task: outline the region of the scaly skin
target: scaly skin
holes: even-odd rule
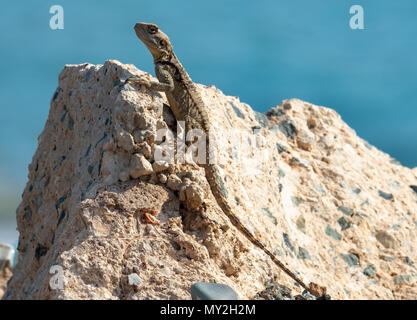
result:
[[[134,28],[138,37],[147,47],[154,58],[155,70],[159,82],[151,81],[145,78],[133,77],[126,80],[148,87],[156,91],[161,91],[165,93],[174,115],[177,121],[185,121],[186,132],[193,129],[200,129],[208,138],[210,129],[208,113],[202,99],[200,92],[187,73],[174,53],[168,36],[161,31],[155,24],[141,23],[137,23]],[[325,293],[325,288],[316,289],[318,286],[313,283],[309,287],[300,279],[277,259],[275,255],[268,250],[241,222],[238,217],[234,214],[227,200],[228,195],[224,185],[223,179],[216,164],[209,164],[209,139],[207,139],[206,150],[206,163],[201,165],[205,168],[205,174],[217,203],[230,220],[234,226],[238,228],[252,243],[264,251],[274,262],[279,267],[304,288],[315,296],[319,296]]]

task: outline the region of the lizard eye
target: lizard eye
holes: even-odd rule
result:
[[[166,46],[164,45],[166,44],[164,40],[160,40],[159,44],[162,46]]]
[[[157,28],[153,26],[149,26],[148,29],[149,33],[154,34],[157,32]]]

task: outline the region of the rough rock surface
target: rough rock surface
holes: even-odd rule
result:
[[[190,299],[190,285],[195,282],[218,282],[232,286],[241,299],[299,294],[302,290],[260,250],[252,245],[230,222],[214,201],[202,169],[192,164],[155,163],[154,154],[160,149],[155,130],[169,127],[176,133],[175,122],[163,95],[123,83],[128,76],[144,74],[132,65],[124,65],[116,61],[108,61],[103,65],[67,65],[59,76],[59,85],[52,98],[50,113],[29,170],[29,179],[17,212],[20,257],[4,299]],[[231,204],[242,222],[294,272],[307,283],[313,281],[326,287],[333,299],[417,299],[417,279],[417,171],[406,168],[356,135],[333,110],[294,99],[288,100],[264,114],[257,113],[236,97],[226,96],[216,88],[199,85],[216,135],[221,140],[232,129],[240,134],[239,143],[226,140],[220,156]],[[63,288],[51,284],[57,268],[63,272]],[[160,224],[150,224],[144,214],[156,210],[149,220]]]

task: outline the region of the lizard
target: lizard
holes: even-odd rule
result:
[[[126,82],[132,82],[146,87],[152,90],[165,93],[171,109],[177,121],[185,121],[185,128],[186,132],[193,129],[201,130],[207,136],[209,136],[210,125],[208,112],[200,94],[199,90],[188,74],[175,54],[169,38],[157,25],[150,23],[146,23],[140,22],[135,25],[134,29],[138,38],[143,42],[150,52],[154,59],[155,71],[158,81],[152,81],[148,78],[134,76],[127,79]],[[224,182],[217,165],[207,161],[210,157],[210,150],[209,141],[206,142],[206,159],[205,163],[200,165],[204,167],[205,175],[216,202],[232,223],[250,242],[265,252],[272,260],[275,264],[306,290],[317,297],[326,297],[326,288],[319,286],[312,282],[309,287],[297,276],[291,271],[262,243],[248,230],[234,213],[228,202],[228,195],[227,191],[224,187]]]

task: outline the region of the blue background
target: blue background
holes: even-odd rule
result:
[[[258,111],[264,112],[286,99],[294,97],[335,109],[360,136],[409,167],[417,167],[417,0],[358,0],[354,1],[342,0],[184,1],[59,1],[18,1],[3,3],[0,15],[0,219],[0,242],[11,227],[15,211],[27,179],[28,165],[37,146],[37,139],[47,119],[50,100],[57,86],[57,77],[65,64],[93,63],[102,64],[109,59],[116,59],[124,63],[133,63],[140,69],[154,73],[151,55],[135,36],[133,26],[137,21],[154,22],[170,36],[174,49],[195,82],[214,85],[227,94],[239,97]],[[365,30],[353,30],[349,28],[350,7],[355,4],[363,5],[365,15]],[[51,30],[49,8],[56,3],[64,7],[64,30]]]

